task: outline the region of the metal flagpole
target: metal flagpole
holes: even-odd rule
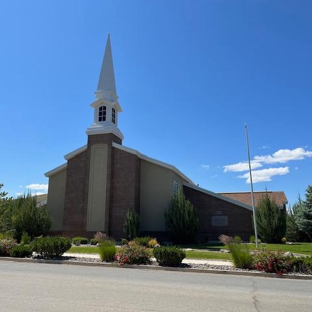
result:
[[[248,156],[249,170],[250,177],[251,193],[251,198],[253,213],[253,218],[255,234],[256,246],[257,249],[258,247],[258,238],[257,229],[256,218],[254,200],[253,183],[252,179],[252,175],[250,157],[249,142],[248,137],[248,133],[247,124],[245,124],[246,140]]]

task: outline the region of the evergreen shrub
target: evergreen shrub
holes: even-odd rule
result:
[[[95,238],[91,238],[93,239],[90,239],[90,244],[92,245],[96,245],[102,241],[100,240]]]
[[[280,209],[277,205],[275,201],[271,199],[267,193],[260,199],[256,208],[256,220],[258,233],[262,241],[266,243],[281,243],[281,239],[285,236],[286,230],[286,214],[282,211]]]
[[[139,236],[140,228],[140,217],[136,212],[134,209],[129,209],[126,214],[124,224],[124,233],[129,240],[131,240]]]
[[[45,258],[49,258],[58,257],[60,256],[71,248],[71,239],[66,237],[59,236],[55,236],[53,237],[42,237],[35,240],[31,243],[32,250],[37,253],[42,257]]]
[[[161,266],[177,267],[181,265],[182,261],[186,256],[184,250],[174,246],[160,246],[162,247],[157,247],[153,249],[153,253],[156,260],[159,264]]]
[[[180,244],[187,243],[192,243],[196,242],[197,235],[199,231],[199,220],[197,216],[197,211],[196,209],[189,200],[187,200],[181,190],[172,196],[170,201],[168,209],[164,213],[167,230],[171,233],[173,241]]]
[[[15,245],[10,251],[10,257],[21,258],[26,258],[31,257],[32,253],[32,248],[30,246],[26,245]]]
[[[84,245],[88,244],[89,240],[87,238],[83,237],[74,237],[72,240],[72,244],[77,245],[75,246]]]

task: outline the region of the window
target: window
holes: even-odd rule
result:
[[[99,122],[106,121],[106,106],[100,106],[99,109],[99,116],[98,120]]]
[[[115,125],[116,119],[116,113],[115,108],[112,108],[112,121]]]

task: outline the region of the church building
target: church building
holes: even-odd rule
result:
[[[197,210],[200,223],[200,229],[199,240],[217,240],[220,234],[238,235],[247,240],[253,232],[252,225],[252,207],[235,199],[212,192],[199,187],[173,165],[152,158],[122,144],[124,136],[118,126],[118,118],[122,110],[116,90],[113,61],[109,34],[108,37],[94,103],[90,105],[94,112],[94,121],[87,130],[87,144],[71,152],[64,156],[66,163],[44,174],[49,178],[47,206],[53,221],[51,233],[72,237],[77,236],[93,237],[95,232],[101,231],[118,240],[124,236],[123,226],[127,209],[135,209],[140,216],[140,228],[143,235],[151,235],[161,240],[169,239],[165,225],[164,212],[168,207],[170,199],[176,190],[181,188],[186,198],[190,200]]]

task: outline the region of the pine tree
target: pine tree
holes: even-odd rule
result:
[[[197,216],[197,212],[195,208],[189,200],[187,200],[181,190],[170,199],[169,208],[165,212],[165,216],[166,226],[172,236],[174,243],[192,243],[196,241],[196,238],[199,231],[199,220]]]
[[[271,199],[267,193],[266,193],[259,202],[256,209],[256,217],[257,227],[258,233],[262,241],[269,243],[281,243],[281,239],[285,236],[286,230],[286,214],[280,210],[275,201]]]
[[[299,201],[298,213],[296,213],[295,218],[296,223],[299,229],[307,235],[310,241],[312,240],[312,187],[310,184],[306,190],[306,200],[304,201]]]

